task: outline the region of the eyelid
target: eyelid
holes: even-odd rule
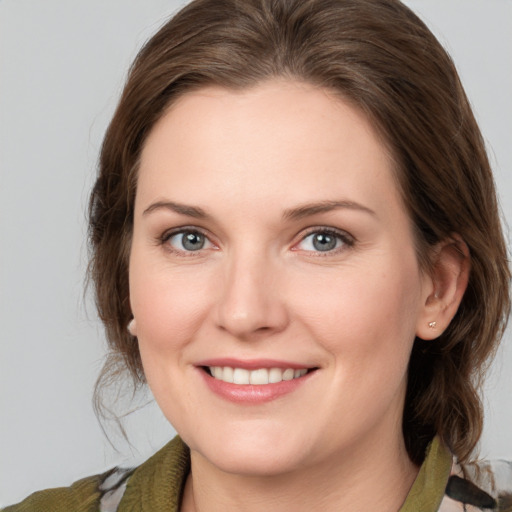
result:
[[[299,235],[300,237],[298,241],[294,242],[291,248],[292,251],[301,251],[319,256],[327,256],[336,254],[354,245],[356,241],[355,237],[346,231],[329,226],[313,226],[308,228]],[[193,225],[185,225],[171,228],[163,232],[157,239],[158,245],[166,246],[165,249],[174,254],[180,254],[188,256],[197,256],[205,250],[211,249],[218,250],[219,248],[218,244],[213,241],[211,236],[207,230]],[[185,232],[197,232],[206,238],[211,247],[203,248],[196,251],[182,251],[174,248],[167,244],[168,240],[174,236]],[[329,234],[336,237],[342,241],[342,246],[329,251],[316,251],[304,250],[296,247],[309,236],[317,233]]]
[[[306,229],[305,232],[300,234],[300,239],[292,245],[291,251],[303,251],[304,253],[308,253],[315,256],[331,256],[339,253],[354,245],[356,241],[355,237],[350,234],[346,231],[336,228],[328,226],[314,226]],[[298,245],[311,235],[316,233],[333,235],[342,241],[342,246],[329,251],[319,251],[305,250],[298,248]]]
[[[218,245],[212,241],[212,238],[207,231],[197,226],[190,225],[182,226],[171,228],[163,232],[158,238],[158,244],[164,246],[164,249],[174,254],[185,255],[188,257],[193,256],[197,256],[205,250],[218,249]],[[195,251],[189,251],[176,249],[167,243],[173,236],[186,233],[194,233],[194,232],[203,236],[210,245],[210,247],[202,248]]]

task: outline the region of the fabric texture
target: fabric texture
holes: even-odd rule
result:
[[[80,480],[76,482],[71,486],[67,488],[63,488],[51,489],[34,493],[25,500],[19,504],[5,508],[2,512],[72,512],[97,512],[100,495],[99,487],[105,475],[99,475]]]
[[[420,511],[431,512],[437,512],[443,498],[446,486],[452,466],[452,455],[436,436],[427,449],[424,461],[405,502],[399,512],[416,512]]]
[[[6,508],[1,512],[178,512],[185,483],[190,470],[190,452],[178,436],[139,467],[132,469],[115,468],[107,473],[83,479],[66,488],[52,489],[34,493],[21,503]],[[512,463],[505,461],[475,463],[463,466],[453,462],[450,452],[436,437],[428,447],[425,460],[406,499],[399,512],[474,512],[481,511],[512,512]]]

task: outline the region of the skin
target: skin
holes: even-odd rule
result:
[[[142,360],[148,383],[162,411],[191,449],[192,469],[184,494],[182,510],[323,510],[399,510],[418,471],[407,456],[401,430],[407,366],[415,335],[432,340],[449,324],[464,290],[468,266],[450,241],[436,248],[433,274],[422,273],[416,255],[411,223],[400,198],[390,155],[364,115],[332,93],[303,83],[273,80],[240,92],[211,87],[183,95],[153,128],[143,148],[136,199],[130,267],[130,298]],[[318,369],[295,391],[263,404],[232,403],[210,391],[197,364],[204,359],[219,357],[246,359],[271,358]],[[321,252],[313,246],[311,232],[335,231],[336,249]],[[195,230],[206,236],[203,249],[186,251],[180,231]],[[200,218],[191,211],[161,207],[163,201],[199,208],[208,216]],[[335,208],[306,212],[305,205],[342,202]],[[435,319],[436,329],[427,327]]]

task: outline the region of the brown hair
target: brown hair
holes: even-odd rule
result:
[[[482,408],[478,393],[483,372],[501,337],[509,311],[509,271],[491,170],[481,135],[451,59],[422,21],[398,0],[195,0],[173,17],[141,50],[131,69],[118,107],[106,134],[100,156],[99,174],[90,199],[91,276],[95,286],[98,311],[105,326],[111,354],[98,381],[96,399],[103,384],[116,376],[118,362],[129,369],[136,385],[145,383],[137,344],[125,329],[131,317],[129,301],[128,268],[138,161],[145,138],[172,101],[188,91],[209,85],[240,89],[274,77],[287,77],[334,90],[366,113],[389,146],[396,161],[397,175],[407,209],[415,225],[419,260],[428,269],[428,248],[458,232],[469,248],[472,263],[469,284],[457,314],[446,331],[435,342],[415,341],[410,363],[403,427],[407,449],[412,460],[420,463],[427,443],[437,433],[462,461],[468,458],[482,432]]]

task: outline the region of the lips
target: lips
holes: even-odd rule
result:
[[[202,362],[197,366],[205,382],[211,391],[226,400],[240,404],[255,404],[267,402],[289,394],[302,387],[316,373],[317,368],[289,362],[270,360],[259,360],[243,361],[231,359],[216,359]]]

